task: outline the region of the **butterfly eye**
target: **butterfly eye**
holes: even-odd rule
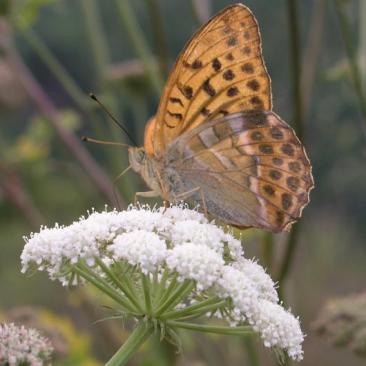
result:
[[[140,164],[141,163],[145,160],[146,155],[144,150],[139,150],[137,154],[137,160]]]

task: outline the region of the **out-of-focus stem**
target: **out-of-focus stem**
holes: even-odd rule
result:
[[[364,123],[366,123],[366,98],[365,93],[363,89],[362,82],[362,78],[357,60],[356,52],[354,47],[350,24],[345,10],[346,2],[339,0],[335,0],[335,6],[339,21],[341,33],[343,38],[350,69],[351,78],[359,103],[360,109],[363,115]]]
[[[266,232],[263,236],[261,242],[262,255],[261,256],[263,260],[263,264],[264,266],[268,271],[270,274],[272,267],[273,263],[274,247],[274,238],[272,233]]]
[[[302,71],[301,64],[301,43],[299,26],[298,5],[298,0],[287,0],[287,12],[289,32],[289,37],[290,55],[291,59],[290,66],[292,89],[293,119],[293,125],[299,139],[302,140],[303,136],[303,106],[301,90],[301,75]]]
[[[147,4],[149,11],[152,24],[152,30],[154,34],[155,43],[156,47],[156,51],[159,62],[161,73],[162,75],[166,76],[168,72],[168,56],[169,58],[168,48],[163,25],[164,23],[163,19],[159,5],[158,0],[145,0]]]
[[[67,92],[74,101],[79,108],[85,112],[89,109],[91,102],[81,90],[60,62],[59,62],[46,45],[31,29],[27,28],[27,29],[22,30],[22,35],[35,52],[47,66]]]
[[[56,108],[53,103],[22,61],[15,49],[9,46],[5,51],[10,63],[14,69],[15,73],[23,84],[25,89],[41,111],[48,119],[55,129],[61,140],[75,158],[81,165],[90,177],[95,185],[101,193],[110,203],[114,204],[114,195],[111,183],[103,170],[90,155],[77,137],[63,126]],[[124,203],[120,197],[120,202]]]
[[[109,62],[109,50],[107,46],[107,42],[104,36],[100,17],[98,7],[95,0],[81,0],[81,4],[82,8],[83,16],[87,30],[87,34],[88,34],[96,70],[97,78],[99,84],[102,82],[106,68]]]
[[[246,348],[248,360],[248,365],[251,366],[260,366],[260,361],[257,353],[253,343],[253,339],[250,337],[245,337],[244,339],[244,343]]]
[[[308,39],[306,48],[303,59],[302,76],[302,82],[301,82],[303,93],[303,118],[306,120],[310,107],[313,91],[313,86],[316,74],[321,48],[323,36],[324,22],[325,19],[327,0],[317,0],[313,2],[313,6],[309,29]]]
[[[156,93],[160,96],[163,84],[163,79],[152,56],[144,36],[138,23],[134,13],[132,9],[128,0],[115,0],[116,6],[117,6],[120,17],[138,57],[140,58],[144,65],[146,73]]]
[[[5,196],[21,213],[28,222],[35,230],[39,229],[40,225],[45,224],[46,222],[38,208],[34,204],[31,198],[28,194],[24,188],[22,183],[18,175],[15,171],[8,168],[0,164],[0,187],[3,192]]]
[[[299,222],[292,227],[292,228],[290,233],[288,237],[286,250],[283,257],[280,269],[278,274],[277,279],[279,286],[279,295],[281,299],[283,299],[284,287],[284,282],[289,272],[298,241],[299,229]]]
[[[293,96],[293,118],[294,128],[299,138],[302,139],[304,134],[303,117],[303,110],[301,88],[301,58],[300,47],[301,43],[299,26],[298,5],[298,0],[287,0],[287,12],[289,32],[289,39],[291,58],[291,68]],[[280,288],[283,290],[283,284],[289,272],[298,243],[298,233],[300,226],[300,221],[292,229],[288,236],[284,256],[279,269],[278,279]]]
[[[359,1],[359,57],[359,61],[362,84],[363,90],[365,90],[366,86],[366,1]]]

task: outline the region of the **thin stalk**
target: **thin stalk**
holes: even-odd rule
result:
[[[158,272],[154,272],[153,274],[152,287],[151,285],[152,297],[152,303],[154,303],[155,299],[156,293],[159,287],[158,274]]]
[[[217,304],[207,305],[207,306],[193,312],[187,313],[187,315],[180,315],[180,314],[172,316],[166,316],[164,313],[161,319],[173,319],[181,321],[189,319],[199,318],[200,317],[209,314],[207,313],[212,313],[218,310],[221,306],[225,305],[225,301],[220,302],[222,303]]]
[[[151,291],[150,285],[150,281],[146,275],[145,274],[141,274],[141,279],[143,292],[145,301],[146,313],[147,315],[151,315],[152,311],[152,307],[150,289]]]
[[[130,287],[126,287],[119,279],[103,262],[103,261],[98,258],[96,258],[96,262],[107,276],[108,278],[112,280],[115,285],[121,290],[134,306],[136,306],[141,313],[143,313],[143,309],[139,303],[136,299],[137,297],[133,290],[132,289],[132,292]]]
[[[366,87],[366,2],[364,1],[359,1],[359,48],[358,46],[359,52],[359,60],[360,70],[362,81],[362,86],[364,91]]]
[[[178,304],[181,299],[185,297],[193,288],[195,285],[193,281],[187,280],[186,280],[178,286],[171,296],[164,302],[158,308],[155,312],[155,314],[157,317],[163,313],[170,308],[173,307]]]
[[[128,0],[115,0],[116,5],[122,22],[126,30],[137,55],[141,60],[144,66],[147,75],[156,93],[160,96],[163,85],[163,79],[159,71],[142,32],[132,8]]]
[[[153,326],[149,323],[144,322],[140,322],[135,328],[125,343],[121,347],[114,355],[104,366],[121,366],[125,365],[152,333],[153,331]]]
[[[81,0],[81,5],[83,17],[87,31],[88,36],[91,49],[93,53],[93,58],[98,82],[100,85],[103,80],[105,70],[108,65],[110,57],[109,54],[109,50],[107,46],[107,41],[104,35],[102,28],[102,23],[100,17],[100,12],[97,4],[95,0]]]
[[[274,238],[272,233],[265,232],[263,235],[261,242],[262,255],[263,261],[265,267],[268,271],[270,274],[273,263],[274,249]]]
[[[154,36],[155,45],[156,51],[158,57],[161,73],[162,75],[166,76],[168,72],[168,63],[169,55],[167,43],[163,25],[164,24],[164,20],[161,14],[161,10],[159,6],[159,0],[145,0],[147,4],[152,24],[152,29]]]
[[[226,304],[226,300],[222,300],[218,298],[214,297],[215,298],[210,298],[201,302],[191,305],[183,309],[175,310],[168,312],[164,313],[162,317],[163,319],[174,318],[182,317],[186,315],[190,315],[192,312],[196,312],[199,310],[204,309],[204,311],[209,311],[224,305]]]
[[[130,276],[125,275],[124,278],[124,282],[130,293],[134,295],[132,296],[136,296],[136,298],[137,298],[141,297],[137,294],[136,295],[136,290],[139,291],[135,288],[137,287],[132,283],[132,279],[128,277]],[[139,306],[139,308],[141,308],[143,307],[141,303]],[[142,298],[141,301],[142,303]]]
[[[90,177],[92,181],[104,197],[111,203],[115,202],[115,197],[111,183],[105,173],[92,157],[88,151],[77,137],[70,131],[64,127],[56,107],[38,82],[33,76],[27,67],[23,62],[15,49],[10,46],[4,49],[7,58],[15,73],[19,78],[28,94],[38,107],[43,115],[48,119],[51,124],[55,129],[61,140],[70,152],[80,164]],[[124,207],[125,204],[122,198],[118,198]]]
[[[165,285],[167,280],[169,276],[169,271],[167,270],[166,269],[161,280],[159,288],[155,297],[157,301],[157,304],[153,304],[156,306],[154,307],[159,307],[161,304],[165,302],[167,298],[168,298],[178,285],[177,278],[177,274],[174,275],[167,289],[165,289]]]
[[[79,108],[85,112],[89,111],[91,104],[90,100],[86,96],[78,86],[70,75],[67,71],[50,50],[40,37],[34,32],[29,28],[27,28],[23,30],[22,29],[21,34],[34,51],[40,58],[45,64],[60,83],[76,104]]]
[[[280,298],[283,299],[283,284],[289,272],[291,264],[298,240],[299,230],[299,222],[293,226],[291,231],[288,237],[287,246],[286,250],[279,273],[277,277],[278,282],[279,286],[279,290],[278,288]]]
[[[313,92],[314,82],[319,64],[319,57],[322,51],[322,43],[324,31],[325,20],[327,5],[327,0],[313,0],[311,19],[308,28],[308,33],[306,49],[302,58],[302,82],[303,106],[304,120],[306,121],[309,114]]]
[[[82,277],[91,283],[100,290],[114,300],[123,307],[125,311],[130,313],[134,315],[142,315],[135,312],[135,310],[127,300],[123,299],[123,297],[111,287],[103,280],[99,277],[98,277],[84,266],[79,265],[74,267],[74,271]]]
[[[301,141],[304,135],[303,110],[301,88],[301,62],[300,45],[301,43],[299,25],[299,21],[298,0],[287,0],[287,11],[289,31],[289,37],[291,57],[291,68],[293,96],[293,114],[294,128]],[[286,246],[284,257],[280,267],[278,276],[280,288],[282,284],[285,280],[289,272],[298,243],[298,234],[301,223],[297,223],[292,229],[288,236]]]
[[[111,57],[106,36],[104,32],[98,4],[97,0],[81,0],[82,19],[83,19],[92,54],[93,54],[92,61],[94,65],[97,83],[97,87],[103,87],[104,85],[105,77],[109,67]],[[112,136],[116,139],[120,139],[120,131],[112,126],[108,121],[105,126],[101,126],[100,123],[92,121],[96,133],[104,138]],[[116,154],[106,150],[108,162],[115,168],[126,165],[126,159],[123,154]],[[104,96],[109,102],[109,106],[119,121],[121,119],[119,114],[118,101],[113,94],[104,89],[103,92]],[[123,195],[128,198],[129,195],[129,191],[124,184],[123,189]]]
[[[345,11],[346,3],[343,1],[335,0],[335,7],[338,17],[340,25],[340,28],[344,43],[350,69],[351,78],[359,103],[360,109],[365,123],[366,125],[366,98],[365,93],[363,89],[362,82],[362,77],[357,60],[357,55],[353,44],[353,40],[350,23]]]
[[[298,0],[287,0],[287,12],[289,32],[289,38],[291,58],[291,67],[290,67],[292,87],[293,119],[294,128],[300,140],[303,138],[303,107],[301,89],[301,77],[302,73],[301,62],[301,50],[300,48],[301,42],[299,24],[300,24],[299,19]]]
[[[199,324],[182,322],[179,321],[167,320],[166,325],[176,328],[184,329],[189,330],[207,333],[212,333],[230,335],[254,335],[255,333],[250,326],[240,326],[236,327],[220,326],[216,326]]]

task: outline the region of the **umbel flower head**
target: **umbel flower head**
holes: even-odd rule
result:
[[[126,211],[93,212],[68,226],[43,227],[40,232],[25,238],[26,243],[21,258],[23,272],[34,270],[47,271],[51,279],[56,279],[66,286],[90,282],[118,303],[118,310],[148,324],[145,329],[159,328],[164,336],[178,344],[176,329],[180,328],[229,334],[259,334],[265,346],[285,351],[293,360],[301,360],[303,356],[302,343],[304,339],[298,319],[280,305],[274,283],[270,277],[257,262],[244,258],[241,242],[196,211],[181,205],[168,208],[151,209],[147,206],[137,207],[132,206]],[[227,325],[211,326],[187,322],[200,316],[215,317]]]
[[[13,366],[42,366],[47,365],[50,359],[53,349],[48,339],[45,338],[40,335],[37,330],[29,328],[29,330],[23,326],[17,326],[12,323],[6,324],[0,324],[0,365]]]

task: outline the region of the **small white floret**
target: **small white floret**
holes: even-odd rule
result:
[[[164,261],[166,257],[167,251],[165,242],[155,233],[144,230],[137,230],[119,235],[109,247],[109,249],[113,254],[114,260],[125,260],[133,266],[138,265],[143,273],[147,274],[156,271],[158,268]]]
[[[224,262],[221,256],[213,250],[203,245],[198,245],[191,243],[185,243],[170,250],[166,260],[167,265],[170,270],[175,271],[180,275],[182,279],[189,279],[197,281],[197,289],[202,290],[207,289],[215,283],[221,275],[224,263]]]

